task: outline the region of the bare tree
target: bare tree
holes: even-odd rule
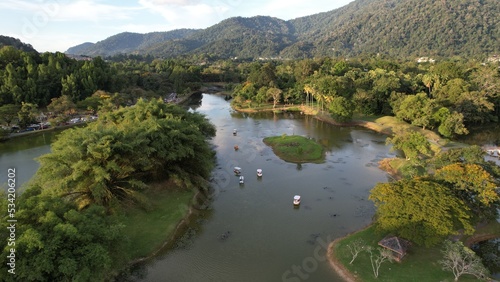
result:
[[[454,242],[447,240],[444,244],[444,248],[442,252],[444,256],[443,260],[438,261],[441,265],[443,270],[450,270],[454,273],[455,281],[458,281],[459,277],[464,274],[468,274],[472,275],[481,280],[487,280],[489,276],[489,272],[484,266],[480,258],[476,255],[474,251],[465,246],[460,241]]]
[[[348,249],[349,247],[350,252],[352,255],[352,260],[348,263],[351,264],[352,264],[357,257],[359,253],[360,253],[364,250],[365,246],[365,244],[363,240],[362,239],[359,239],[355,240],[350,244],[347,245]]]
[[[372,268],[375,278],[378,278],[379,274],[379,270],[382,263],[386,261],[388,261],[392,262],[393,256],[392,257],[392,253],[389,249],[381,248],[377,248],[378,252],[378,254],[374,254],[374,248],[369,246],[365,247],[370,254],[370,259]]]

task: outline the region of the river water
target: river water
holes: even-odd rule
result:
[[[367,199],[370,189],[378,182],[388,182],[387,174],[377,168],[377,162],[383,158],[394,156],[384,144],[386,136],[362,128],[352,127],[337,127],[297,113],[279,114],[266,113],[245,114],[232,111],[227,101],[216,95],[204,94],[189,105],[190,110],[205,114],[217,128],[217,136],[211,141],[217,153],[217,163],[212,180],[213,192],[208,209],[197,212],[186,230],[173,246],[135,269],[125,280],[136,281],[271,281],[342,281],[329,266],[325,256],[327,244],[333,240],[368,225],[374,213],[373,203]],[[31,178],[38,168],[37,156],[50,152],[50,144],[60,131],[48,131],[0,143],[0,187],[7,188],[7,169],[15,167],[18,192],[22,193],[24,184]],[[317,164],[307,163],[302,165],[282,161],[261,141],[265,137],[284,134],[306,136],[320,142],[326,149],[325,162]],[[469,138],[473,144],[497,144],[498,130],[492,130],[495,136],[485,135],[486,130],[481,130]],[[246,181],[241,186],[232,170],[235,165],[241,167]],[[302,195],[302,203],[298,208],[294,208],[292,201],[295,194]],[[258,178],[255,171],[263,168],[263,178]],[[237,136],[232,136],[233,128],[238,130]],[[238,145],[240,149],[234,152],[233,145]]]
[[[205,114],[217,128],[217,135],[212,141],[217,153],[217,166],[213,174],[214,195],[209,209],[199,214],[183,237],[175,246],[137,268],[130,280],[139,281],[342,281],[329,266],[325,256],[327,244],[333,240],[368,225],[374,213],[373,203],[367,199],[370,189],[378,182],[388,182],[386,174],[377,167],[377,162],[383,158],[394,156],[384,144],[386,136],[361,128],[337,127],[297,113],[275,115],[271,113],[249,114],[238,113],[231,110],[228,102],[219,96],[204,94],[201,101],[195,101],[191,106],[191,110]],[[326,149],[325,163],[317,164],[308,163],[299,165],[281,160],[262,141],[263,137],[283,134],[307,136],[320,142]],[[240,166],[246,182],[241,186],[233,172],[233,166]],[[292,201],[295,194],[301,195],[302,201],[298,208],[294,208]],[[263,170],[262,178],[257,177],[256,172],[259,168]],[[233,129],[237,129],[237,136],[232,136]],[[238,145],[240,150],[234,151],[234,145]]]

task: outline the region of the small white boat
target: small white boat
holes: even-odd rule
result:
[[[237,135],[237,130],[235,128],[233,131],[233,135]]]
[[[257,169],[257,175],[258,177],[262,177],[263,173],[262,174],[262,169]]]
[[[244,178],[245,177],[241,176],[239,178],[239,183],[242,184],[244,183]]]
[[[239,167],[234,167],[234,172],[237,176],[238,175],[241,173],[241,168]]]
[[[293,200],[293,204],[297,206],[298,205],[299,205],[301,200],[301,196],[297,195],[295,195]]]

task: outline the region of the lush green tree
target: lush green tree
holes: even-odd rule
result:
[[[18,113],[19,125],[19,126],[24,128],[24,127],[28,126],[28,125],[36,122],[37,110],[38,106],[34,104],[28,103],[24,103],[23,101],[21,108]]]
[[[212,153],[206,141],[207,138],[215,135],[215,129],[203,116],[183,110],[174,105],[168,105],[158,100],[147,102],[140,100],[134,107],[122,108],[118,110],[101,113],[98,120],[85,127],[64,131],[52,145],[51,153],[40,157],[41,166],[37,173],[41,185],[51,193],[74,200],[80,209],[95,203],[111,208],[125,201],[142,201],[140,190],[146,188],[145,180],[165,178],[175,174],[187,182],[202,178],[208,177],[212,166]]]
[[[44,193],[38,185],[30,185],[16,203],[16,219],[23,224],[16,224],[15,261],[16,275],[11,275],[7,273],[8,266],[5,261],[12,247],[5,244],[1,251],[1,260],[2,281],[103,281],[111,279],[117,265],[125,263],[127,259],[123,254],[122,242],[126,239],[121,231],[123,227],[116,222],[114,218],[107,215],[104,207],[92,206],[83,211],[77,211],[76,207],[71,203]],[[0,233],[4,238],[8,238],[7,217],[3,215]],[[7,210],[5,202],[6,197],[2,197],[2,205]]]
[[[434,97],[441,103],[448,106],[456,103],[462,94],[469,91],[470,86],[464,79],[460,78],[450,79],[441,89],[435,93]]]
[[[491,102],[489,98],[483,95],[484,93],[477,91],[473,91],[469,92],[464,92],[458,99],[454,107],[456,111],[463,114],[464,118],[464,122],[471,124],[478,124],[485,123],[498,120],[498,118],[493,115],[495,105]]]
[[[453,137],[457,135],[463,135],[469,133],[463,122],[463,114],[459,113],[455,111],[452,113],[446,108],[443,107],[436,112],[433,116],[439,123],[438,132],[443,136],[448,138]]]
[[[436,106],[433,100],[429,99],[425,93],[421,93],[414,95],[409,95],[402,99],[402,101],[397,109],[394,109],[394,112],[397,118],[410,122],[413,125],[420,126],[424,129],[428,126],[432,124],[432,116],[434,112]]]
[[[492,175],[481,166],[477,164],[469,164],[455,163],[443,167],[437,170],[434,175],[436,179],[441,180],[451,187],[455,194],[459,197],[477,214],[482,217],[493,214],[494,216],[496,213],[496,209],[500,203],[500,194],[497,192],[498,182],[493,175]]]
[[[402,150],[407,160],[417,159],[420,154],[426,155],[430,155],[432,152],[430,148],[430,143],[424,135],[419,132],[415,131],[400,129],[396,129],[394,135],[386,139],[386,144],[393,144],[391,150]]]
[[[459,148],[452,148],[448,150],[443,151],[438,154],[433,158],[429,160],[429,166],[435,169],[439,169],[449,165],[457,163],[468,164],[478,164],[484,167],[488,164],[484,158],[486,153],[481,147],[476,145]]]
[[[335,97],[330,105],[329,110],[333,118],[341,122],[345,122],[351,120],[354,110],[354,104],[349,100],[341,96],[337,97]]]
[[[7,105],[0,106],[0,119],[8,126],[10,126],[13,121],[17,118],[18,111],[20,110],[20,107],[16,105],[12,104],[5,104]]]
[[[463,201],[458,198],[446,187],[432,181],[417,178],[387,183],[379,183],[371,190],[369,199],[372,200],[377,208],[376,215],[376,223],[377,227],[385,232],[389,232],[410,240],[421,245],[431,246],[439,242],[450,235],[458,234],[458,230],[462,230],[464,234],[472,234],[474,230],[471,220],[470,211]]]

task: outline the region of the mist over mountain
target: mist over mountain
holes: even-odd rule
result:
[[[205,29],[182,29],[165,32],[155,32],[144,34],[126,32],[115,35],[94,44],[86,43],[68,49],[65,53],[94,56],[108,56],[122,53],[147,54],[159,57],[173,57],[186,54],[208,54],[223,58],[237,57],[242,58],[299,58],[323,56],[353,56],[365,53],[378,53],[396,57],[439,56],[449,57],[454,56],[483,57],[500,52],[500,6],[497,0],[357,0],[345,6],[334,10],[286,21],[274,17],[258,16],[249,18],[233,17]]]

